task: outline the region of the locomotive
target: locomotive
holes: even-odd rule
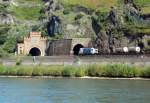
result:
[[[98,49],[94,48],[80,48],[79,53],[79,55],[91,55],[98,54]]]

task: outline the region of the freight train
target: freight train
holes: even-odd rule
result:
[[[115,50],[111,53],[108,54],[137,54],[141,53],[141,48],[137,46],[133,46],[131,47],[125,47],[115,48]],[[94,54],[99,55],[97,54],[101,55],[102,54],[98,52],[98,49],[94,48],[80,48],[79,53],[79,55],[96,55]]]
[[[121,54],[119,53],[124,54],[137,54],[141,52],[141,48],[137,46],[134,46],[130,47],[125,47],[119,48],[115,48],[115,52],[113,53],[116,53]]]

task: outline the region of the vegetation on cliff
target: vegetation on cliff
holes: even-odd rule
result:
[[[84,37],[89,37],[93,38],[93,42],[94,42],[93,46],[99,48],[104,48],[99,51],[109,51],[113,48],[119,46],[134,45],[135,42],[139,44],[146,40],[142,38],[146,35],[150,34],[149,8],[150,0],[13,0],[3,1],[0,2],[0,56],[7,55],[15,52],[16,46],[15,46],[17,42],[21,42],[23,39],[23,37],[28,35],[30,31],[42,31],[43,36],[46,36],[51,39],[56,38],[61,38]],[[52,16],[55,16],[59,18],[57,22],[61,27],[60,31],[53,34],[50,32],[48,32],[50,27],[53,22]],[[122,41],[133,41],[128,43]],[[53,29],[57,29],[57,27],[52,27]],[[105,46],[101,45],[105,42]]]

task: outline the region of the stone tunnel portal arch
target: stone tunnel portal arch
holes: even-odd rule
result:
[[[85,47],[81,44],[76,44],[73,49],[73,53],[74,55],[78,55],[80,50],[80,48],[81,48]]]
[[[33,56],[41,56],[41,52],[39,48],[33,47],[35,48],[31,48],[29,52],[30,55]]]

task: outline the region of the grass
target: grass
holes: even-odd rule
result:
[[[36,6],[34,7],[13,7],[12,10],[14,15],[18,18],[24,20],[36,20],[40,17],[40,13],[41,7]]]
[[[99,9],[105,11],[109,11],[111,6],[116,6],[118,2],[118,0],[59,0],[59,2],[67,6],[73,5],[76,6],[76,5],[88,8],[95,9]]]
[[[150,0],[134,0],[134,3],[140,7],[141,9],[142,14],[149,14],[150,12]]]
[[[43,1],[41,0],[16,0],[15,3],[16,1],[16,5],[9,6],[11,7],[9,9],[10,11],[16,18],[24,20],[38,20],[38,18],[39,18],[41,14],[40,15],[40,10],[41,10],[43,5]]]
[[[130,78],[137,77],[150,78],[150,67],[138,67],[129,65],[121,64],[116,64],[104,65],[100,65],[94,64],[96,65],[90,65],[74,66],[55,66],[57,65],[51,66],[21,66],[23,65],[17,66],[0,66],[0,75],[4,75],[21,76],[52,76],[57,77],[55,76],[70,77],[82,77],[86,76],[95,77],[113,77]]]
[[[150,14],[150,6],[146,6],[144,7],[143,7],[141,12],[143,13],[141,14]]]

